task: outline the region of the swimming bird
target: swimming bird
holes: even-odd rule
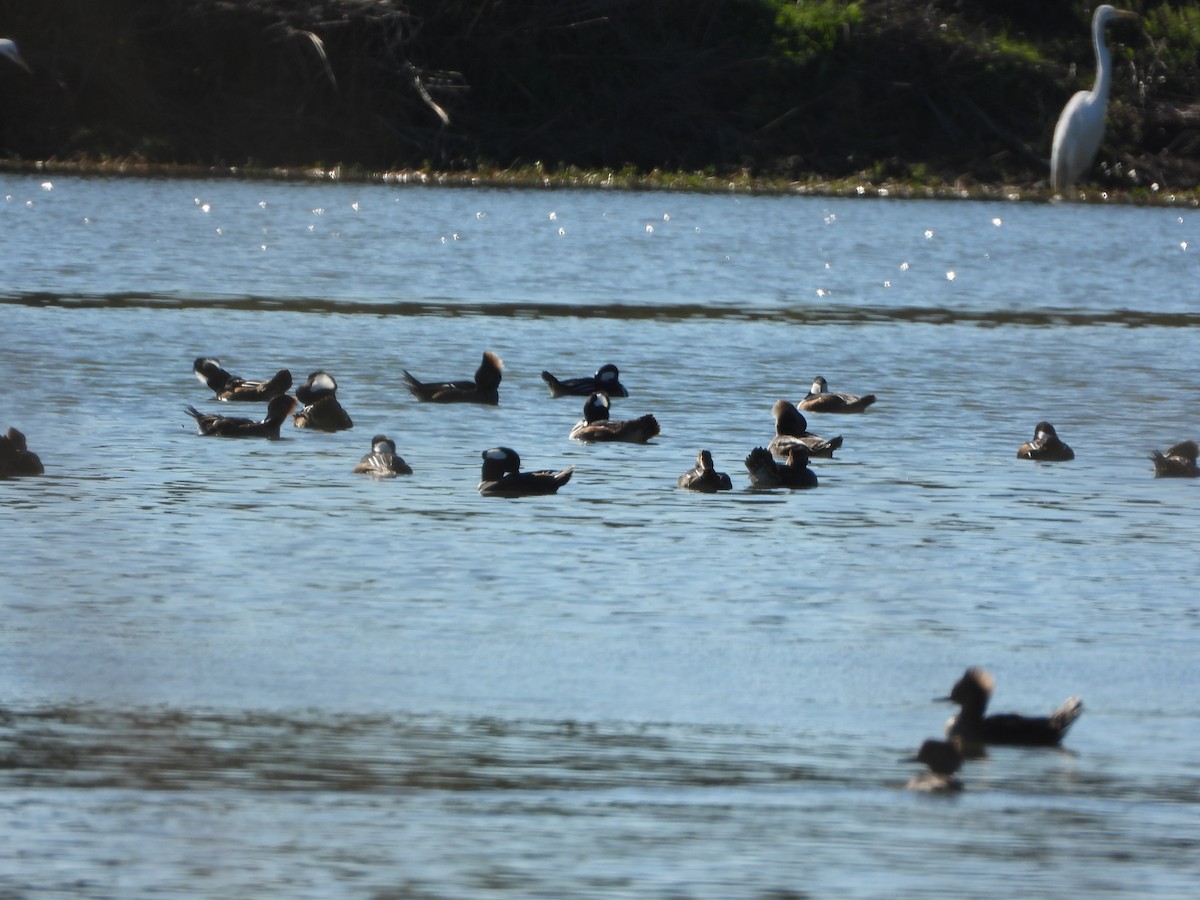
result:
[[[876,395],[868,394],[860,396],[829,391],[825,377],[818,376],[814,380],[806,397],[798,403],[798,408],[807,412],[852,413],[861,412],[876,401]]]
[[[420,401],[445,403],[458,402],[469,402],[493,405],[498,405],[498,389],[502,376],[503,363],[496,353],[489,351],[483,353],[482,361],[475,373],[473,382],[464,380],[438,383],[424,383],[419,381],[406,370],[402,370],[404,380],[413,395]]]
[[[594,392],[602,392],[611,397],[628,397],[628,390],[619,382],[619,371],[616,365],[609,363],[600,367],[594,376],[573,378],[560,380],[544,369],[540,375],[549,387],[553,398],[569,396],[587,396]]]
[[[907,789],[930,793],[945,793],[961,791],[964,785],[954,775],[962,766],[964,757],[956,742],[928,739],[923,743],[915,756],[901,760],[903,762],[920,762],[930,769],[913,776],[906,785]]]
[[[0,435],[0,478],[23,476],[32,476],[44,474],[44,468],[39,456],[28,450],[25,435],[15,428],[10,426],[5,435]]]
[[[794,444],[786,448],[788,462],[780,463],[775,460],[769,450],[759,447],[752,450],[745,460],[752,487],[759,489],[787,488],[792,489],[815,488],[818,483],[817,474],[808,467],[809,453],[801,444]]]
[[[232,375],[221,367],[220,360],[213,358],[197,358],[193,365],[193,371],[199,381],[209,387],[220,401],[256,401],[265,402],[288,391],[292,385],[292,376],[289,370],[285,368],[278,371],[271,379],[262,381],[251,381]]]
[[[294,397],[285,394],[273,398],[268,404],[266,416],[261,422],[246,418],[230,417],[219,414],[198,412],[194,407],[188,406],[186,411],[197,421],[197,433],[204,436],[233,437],[257,437],[277,440],[280,436],[280,428],[283,422],[298,404]]]
[[[677,483],[680,488],[701,492],[714,493],[719,491],[732,489],[732,482],[726,473],[716,471],[710,450],[701,449],[696,458],[695,467],[677,478]]]
[[[1177,444],[1171,447],[1164,453],[1153,451],[1150,457],[1153,461],[1155,469],[1155,477],[1195,477],[1200,476],[1200,470],[1197,466],[1197,460],[1199,447],[1196,441],[1189,440]]]
[[[1105,25],[1116,19],[1138,19],[1137,14],[1105,4],[1097,7],[1092,18],[1092,38],[1096,64],[1096,75],[1092,89],[1076,92],[1065,106],[1057,122],[1053,137],[1050,167],[1051,186],[1054,191],[1065,191],[1090,168],[1100,147],[1104,135],[1106,111],[1111,80],[1111,58],[1104,39]]]
[[[371,452],[363,456],[352,471],[358,474],[367,474],[378,477],[391,477],[412,474],[412,469],[403,459],[396,454],[396,446],[394,441],[385,435],[380,434],[373,436],[371,444]]]
[[[323,371],[317,371],[310,374],[306,382],[297,389],[296,395],[300,402],[304,404],[303,408],[293,416],[293,423],[295,427],[331,432],[353,428],[352,420],[336,398],[337,384],[333,376]]]
[[[977,667],[970,667],[954,686],[948,696],[936,699],[940,702],[953,702],[961,707],[960,713],[949,721],[946,727],[947,738],[959,738],[964,744],[981,744],[1047,746],[1058,745],[1074,721],[1083,713],[1083,701],[1077,696],[1070,697],[1048,717],[1030,717],[1009,713],[984,716],[996,680],[989,672]]]
[[[33,71],[20,55],[15,42],[10,39],[4,38],[0,38],[0,57],[6,58],[20,67],[32,75]]]
[[[1069,446],[1059,439],[1053,426],[1045,420],[1035,425],[1035,436],[1032,441],[1022,444],[1017,451],[1017,458],[1036,460],[1051,461],[1064,461],[1074,459],[1074,452]]]
[[[574,471],[574,465],[559,471],[542,470],[527,472],[520,472],[520,457],[513,449],[505,447],[496,447],[482,452],[481,480],[478,486],[479,493],[484,496],[517,497],[554,494],[558,489],[569,481]]]
[[[569,435],[570,439],[586,442],[618,441],[622,442],[645,443],[660,433],[660,427],[656,418],[649,413],[632,420],[609,420],[609,399],[606,393],[597,392],[590,394],[584,405],[584,419],[576,423]]]
[[[773,405],[772,410],[776,423],[776,435],[767,448],[778,458],[786,458],[788,447],[795,444],[803,445],[810,456],[832,458],[834,451],[842,446],[843,439],[840,435],[830,439],[826,439],[807,431],[807,421],[801,412],[792,404],[785,400],[779,400]]]

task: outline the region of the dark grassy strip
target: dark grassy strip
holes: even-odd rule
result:
[[[888,191],[893,196],[1041,197],[1054,121],[1072,91],[1091,84],[1093,65],[1087,8],[1065,0],[891,1],[804,0],[460,0],[456,2],[225,0],[0,0],[0,34],[16,39],[34,74],[6,65],[0,69],[0,153],[9,169],[40,162],[51,170],[359,178],[395,177],[415,182],[845,193]],[[1115,67],[1108,133],[1088,194],[1150,201],[1195,194],[1200,168],[1200,18],[1195,4],[1133,4],[1143,23],[1109,29]]]

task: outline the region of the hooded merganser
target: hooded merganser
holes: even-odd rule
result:
[[[590,395],[584,405],[584,419],[575,424],[569,435],[571,439],[587,442],[616,441],[639,443],[646,443],[661,432],[659,423],[653,415],[647,414],[631,420],[614,421],[609,419],[609,399],[606,393],[596,392]]]
[[[792,489],[815,488],[818,483],[817,474],[808,467],[809,455],[806,448],[799,444],[794,444],[786,448],[787,463],[780,463],[775,460],[769,450],[759,447],[752,450],[745,460],[745,465],[748,470],[752,487],[760,489],[788,488]]]
[[[209,387],[220,401],[236,401],[265,402],[288,391],[292,385],[292,375],[288,369],[281,369],[271,379],[263,381],[249,381],[232,375],[222,368],[219,360],[214,358],[197,358],[194,362],[193,371],[199,381]]]
[[[818,376],[813,382],[809,393],[798,405],[799,409],[812,412],[845,413],[854,413],[861,412],[876,401],[876,396],[872,394],[859,396],[841,393],[829,392],[825,377]]]
[[[786,458],[787,448],[797,443],[804,446],[810,456],[832,458],[834,451],[842,446],[843,439],[840,435],[830,439],[825,439],[807,431],[807,421],[801,412],[792,404],[785,400],[779,400],[773,405],[772,410],[776,423],[776,435],[767,448],[777,457]]]
[[[714,493],[719,491],[732,489],[732,482],[726,473],[716,471],[710,450],[701,449],[696,458],[695,467],[677,478],[677,483],[680,488],[701,492]]]
[[[310,373],[306,382],[297,389],[296,396],[305,406],[293,416],[293,423],[295,427],[331,432],[353,428],[353,421],[341,406],[336,397],[337,385],[336,380],[324,370]]]
[[[266,416],[261,422],[246,418],[228,417],[220,414],[202,413],[189,405],[187,412],[197,421],[197,433],[204,436],[233,437],[261,437],[275,440],[280,438],[280,428],[283,422],[296,406],[297,402],[294,397],[285,394],[274,398],[269,402]]]
[[[1050,423],[1043,421],[1037,424],[1035,428],[1035,437],[1032,441],[1022,444],[1018,450],[1017,458],[1050,461],[1064,461],[1074,459],[1074,453],[1072,449],[1059,439],[1054,428]]]
[[[478,486],[479,493],[485,496],[518,497],[553,494],[572,477],[574,466],[555,472],[548,470],[520,472],[520,457],[514,450],[504,447],[496,447],[482,452],[481,480]]]
[[[503,363],[496,353],[488,351],[483,354],[482,362],[475,373],[473,381],[457,381],[437,383],[423,383],[419,381],[406,370],[402,370],[404,380],[413,395],[420,401],[445,403],[458,402],[469,402],[493,405],[498,405],[498,389],[502,376]]]
[[[961,712],[949,721],[946,728],[947,737],[960,739],[964,744],[986,744],[1040,746],[1057,746],[1074,721],[1083,713],[1082,699],[1073,695],[1048,717],[1030,717],[1010,713],[985,716],[987,705],[994,689],[995,679],[989,672],[977,667],[970,667],[954,686],[950,694],[937,700],[959,704]]]
[[[964,785],[953,775],[962,767],[964,757],[956,741],[941,741],[930,739],[924,741],[916,755],[902,760],[902,762],[919,762],[928,766],[929,771],[913,776],[906,785],[907,789],[931,793],[945,793],[961,791]]]
[[[1195,477],[1200,476],[1200,470],[1197,466],[1197,459],[1200,449],[1196,441],[1189,440],[1177,444],[1171,447],[1164,453],[1153,451],[1150,457],[1153,461],[1155,469],[1155,477]]]
[[[394,441],[385,435],[380,434],[372,437],[372,448],[371,452],[363,456],[353,470],[354,473],[367,474],[378,477],[391,477],[412,474],[412,469],[403,459],[396,454],[396,446]]]
[[[568,396],[586,396],[595,392],[602,392],[612,397],[629,397],[628,392],[619,380],[619,371],[616,365],[609,363],[599,368],[594,376],[565,379],[560,380],[547,371],[541,371],[541,377],[549,387],[553,398]]]
[[[5,435],[0,435],[0,478],[20,476],[31,476],[44,474],[44,468],[39,456],[28,450],[25,435],[14,427],[9,427]]]

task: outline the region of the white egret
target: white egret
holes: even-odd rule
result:
[[[5,57],[32,74],[32,70],[19,54],[16,44],[10,39],[4,38],[0,38],[0,57]]]
[[[1101,144],[1105,129],[1106,109],[1111,79],[1111,58],[1104,40],[1104,30],[1107,23],[1115,19],[1138,19],[1137,14],[1105,4],[1096,8],[1092,23],[1093,41],[1097,70],[1094,84],[1090,91],[1079,91],[1072,96],[1061,113],[1054,132],[1051,160],[1051,185],[1054,191],[1064,190],[1077,180],[1092,164]]]

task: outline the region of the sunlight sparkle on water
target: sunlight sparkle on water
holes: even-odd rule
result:
[[[946,279],[949,281],[954,281],[956,277],[956,273],[953,271],[948,271],[946,274]]]

